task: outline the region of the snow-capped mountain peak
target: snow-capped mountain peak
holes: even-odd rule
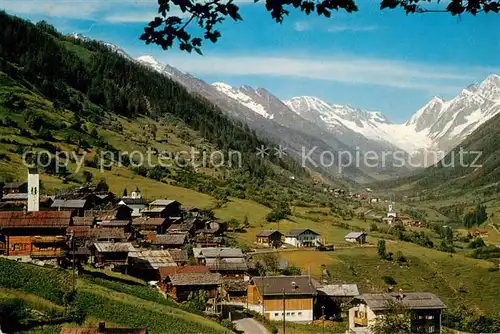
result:
[[[258,94],[257,90],[254,89],[249,86],[243,86],[239,88],[236,88],[222,82],[216,82],[211,85],[214,87],[220,92],[224,94],[230,98],[236,101],[260,115],[264,117],[272,120],[275,116],[271,113],[267,109],[262,103],[258,102],[251,96],[253,93]]]
[[[493,74],[489,76],[482,82],[481,82],[477,88],[477,93],[481,95],[481,96],[493,101],[500,101],[500,76]]]
[[[144,55],[146,56],[141,56],[136,58],[136,60],[143,64],[148,66],[161,73],[163,72],[165,66],[156,60],[153,56],[149,55]]]

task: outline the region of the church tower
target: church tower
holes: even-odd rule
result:
[[[39,211],[39,204],[40,194],[39,174],[36,168],[28,168],[28,196],[27,211],[30,212]]]
[[[140,190],[139,190],[137,186],[133,192],[132,192],[130,197],[133,199],[141,199],[142,197]]]

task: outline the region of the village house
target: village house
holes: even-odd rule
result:
[[[98,227],[103,228],[118,229],[122,230],[126,233],[130,233],[132,229],[132,222],[129,220],[109,220],[107,221],[103,221],[99,223],[98,222]]]
[[[158,271],[159,271],[160,280],[158,285],[163,292],[166,292],[167,288],[167,277],[175,273],[210,273],[209,267],[205,266],[196,265],[194,266],[175,266],[159,267]]]
[[[263,230],[257,234],[257,243],[271,247],[281,246],[280,245],[282,241],[283,234],[280,232],[276,230]]]
[[[250,281],[247,294],[249,309],[264,314],[267,319],[278,321],[283,319],[283,314],[285,314],[285,321],[296,322],[312,322],[314,318],[313,307],[314,309],[314,302],[317,292],[314,281],[308,276],[267,276],[265,277],[253,277]]]
[[[162,216],[160,217],[180,217],[181,215],[181,205],[178,201],[174,200],[171,200],[159,199],[150,203],[150,207],[149,210],[160,209],[161,209]]]
[[[132,225],[135,231],[140,233],[145,231],[152,232],[159,234],[164,234],[170,224],[169,219],[167,218],[159,218],[141,217],[137,217],[133,219]]]
[[[153,247],[163,249],[180,248],[187,243],[187,234],[159,234],[152,236],[151,244]]]
[[[318,247],[320,244],[320,235],[317,233],[309,229],[293,229],[285,235],[285,243],[299,248],[302,247]]]
[[[193,272],[187,272],[174,273],[167,276],[164,283],[166,292],[169,296],[178,302],[186,301],[188,298],[190,293],[193,292],[204,291],[210,299],[216,298],[221,292],[222,278],[219,273]]]
[[[367,234],[364,232],[349,232],[344,238],[346,242],[362,244],[366,243],[366,238]]]
[[[209,267],[211,271],[220,273],[227,277],[243,277],[248,270],[248,266],[244,255],[241,249],[237,248],[229,248],[225,247],[217,248],[208,247],[206,248],[193,248],[194,257],[197,264],[205,265]]]
[[[55,199],[51,206],[51,210],[64,211],[70,211],[75,212],[75,215],[78,216],[83,217],[85,211],[91,209],[92,205],[91,201],[85,199],[71,200],[59,199]]]
[[[169,234],[186,234],[190,237],[194,236],[195,228],[195,223],[194,225],[195,220],[190,220],[184,221],[180,218],[178,219],[177,219],[168,227],[167,232]]]
[[[129,270],[127,271],[130,275],[149,281],[159,281],[160,279],[159,267],[177,267],[177,264],[170,253],[165,250],[154,250],[136,249],[135,251],[130,253],[128,258]]]
[[[320,305],[325,306],[324,313],[327,318],[332,317],[336,319],[348,317],[348,312],[352,302],[359,294],[358,286],[355,284],[324,284],[317,287],[317,304]]]
[[[202,223],[202,227],[198,225],[195,230],[194,235],[199,239],[204,240],[208,240],[212,238],[221,236],[224,232],[226,227],[223,223],[207,221]]]
[[[5,183],[2,188],[3,190],[3,194],[5,195],[9,194],[22,193],[27,193],[27,190],[28,186],[27,182],[15,182],[11,183]]]
[[[94,209],[85,211],[84,216],[87,217],[93,217],[99,222],[113,220],[132,220],[132,212],[133,210],[129,207],[125,205],[118,205],[107,209],[93,210]]]
[[[0,253],[9,256],[29,256],[33,258],[64,258],[67,240],[66,235],[66,230],[71,224],[72,212],[44,211],[27,212],[23,211],[2,211],[0,215]]]
[[[91,248],[91,252],[93,256],[94,263],[96,267],[104,268],[117,269],[122,272],[126,272],[126,270],[128,263],[128,257],[130,252],[135,252],[135,249],[131,243],[125,242],[95,242]]]
[[[406,293],[401,292],[397,293],[363,294],[353,300],[353,306],[349,311],[349,329],[355,333],[362,333],[371,334],[370,327],[381,317],[388,308],[391,302],[400,303],[405,308],[412,311],[411,326],[411,332],[416,333],[441,333],[441,320],[442,312],[446,307],[442,301],[432,293],[422,292],[410,292]]]
[[[29,194],[27,193],[10,193],[1,197],[0,201],[6,205],[6,207],[17,208],[23,208],[27,206]],[[49,209],[53,202],[53,196],[40,196],[39,201],[39,208]]]

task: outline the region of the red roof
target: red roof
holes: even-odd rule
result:
[[[0,212],[0,228],[66,228],[70,225],[72,213],[68,211],[39,211],[35,212],[13,211]]]
[[[203,266],[200,265],[196,266],[185,266],[181,267],[177,266],[159,267],[160,277],[161,275],[162,280],[166,278],[168,276],[175,273],[206,273],[210,272],[209,267],[207,266]]]

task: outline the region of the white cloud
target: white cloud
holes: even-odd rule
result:
[[[379,59],[365,58],[343,55],[332,55],[327,58],[295,57],[283,56],[190,56],[178,56],[170,55],[164,61],[184,71],[199,75],[269,76],[282,77],[293,77],[338,82],[350,84],[365,84],[386,86],[404,89],[411,89],[443,94],[450,93],[455,93],[467,84],[487,75],[492,72],[498,72],[500,69],[480,68],[467,68],[465,73],[463,68]]]
[[[311,28],[309,23],[300,21],[294,24],[294,30],[299,31],[305,31],[310,29]]]
[[[353,31],[354,32],[364,32],[373,31],[379,29],[379,27],[377,26],[372,26],[368,25],[366,26],[346,25],[330,25],[327,30],[334,33],[337,32]]]

